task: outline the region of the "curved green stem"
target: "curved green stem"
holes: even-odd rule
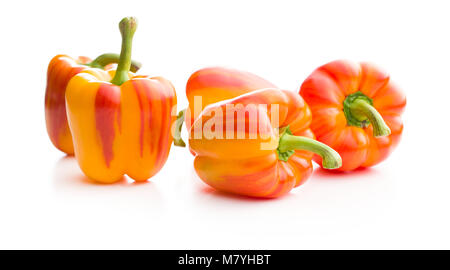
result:
[[[120,58],[120,55],[113,53],[107,53],[100,55],[87,65],[94,68],[98,68],[103,69],[106,65],[114,63],[118,63]],[[136,72],[140,69],[142,65],[139,61],[131,60],[131,64],[130,71],[135,72]]]
[[[344,110],[345,118],[347,118],[347,124],[351,126],[359,127],[364,128],[371,124],[373,128],[373,136],[378,137],[390,135],[391,131],[384,121],[383,118],[377,110],[373,107],[373,103],[372,99],[365,95],[360,91],[359,91],[347,96],[344,101]]]
[[[119,26],[122,38],[122,46],[118,66],[114,77],[110,82],[119,86],[129,79],[128,74],[129,69],[130,71],[131,62],[132,40],[137,27],[137,22],[136,18],[132,17],[126,17],[120,21]]]
[[[307,137],[299,136],[292,135],[288,129],[281,136],[279,140],[278,153],[279,159],[286,161],[294,152],[294,150],[304,150],[312,152],[322,157],[322,164],[323,168],[330,169],[334,169],[338,168],[342,166],[342,160],[339,154],[335,150],[324,144],[320,142],[313,139]]]
[[[379,113],[374,107],[364,100],[360,99],[356,99],[355,101],[350,104],[350,109],[353,116],[360,119],[366,118],[372,124],[373,128],[373,135],[376,137],[387,136],[391,133],[390,129],[384,121],[382,117]]]
[[[185,147],[186,145],[181,136],[181,132],[183,123],[185,118],[185,113],[186,109],[183,110],[179,112],[175,123],[175,127],[173,137],[175,147],[176,146]]]

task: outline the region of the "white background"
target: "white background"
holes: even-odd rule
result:
[[[303,3],[296,1],[121,1],[57,1],[3,2],[0,12],[1,87],[0,116],[0,248],[57,248],[223,249],[307,249],[450,248],[450,191],[448,134],[450,59],[450,7],[446,1],[310,1]],[[389,72],[393,80],[405,90],[408,102],[404,118],[405,125],[404,136],[398,148],[387,161],[371,169],[348,174],[328,174],[317,168],[307,183],[284,197],[274,200],[260,200],[224,195],[210,190],[200,181],[192,167],[193,158],[187,149],[173,148],[165,167],[147,183],[139,184],[127,181],[111,185],[99,185],[86,181],[73,158],[67,158],[53,147],[46,134],[44,115],[44,96],[47,64],[53,56],[60,53],[95,57],[103,52],[120,52],[120,37],[117,25],[123,16],[137,16],[140,22],[134,40],[133,58],[143,62],[142,74],[161,75],[172,81],[177,90],[179,107],[186,107],[185,84],[191,72],[206,66],[221,65],[250,71],[266,78],[282,88],[297,91],[300,84],[316,67],[336,59],[374,62]]]

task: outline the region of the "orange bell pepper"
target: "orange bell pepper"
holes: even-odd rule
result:
[[[207,105],[224,100],[233,98],[252,91],[265,88],[277,88],[274,84],[254,74],[229,68],[219,67],[209,67],[198,70],[191,75],[186,85],[186,95],[189,102],[188,108],[184,111],[180,111],[177,121],[177,129],[174,135],[174,144],[178,146],[186,146],[180,135],[184,118],[188,131],[195,119]],[[198,108],[194,108],[194,104],[200,104]],[[201,100],[194,100],[197,98],[201,98]]]
[[[357,64],[341,60],[329,63],[318,68],[303,82],[299,92],[311,108],[313,116],[311,127],[318,140],[335,149],[341,156],[343,160],[343,165],[339,170],[348,171],[363,167],[370,167],[386,159],[399,143],[403,129],[401,115],[406,105],[406,97],[391,81],[388,75],[371,64],[365,63]],[[318,156],[316,161],[321,162]]]
[[[186,123],[187,127],[191,126],[194,120],[207,105],[220,101],[233,98],[252,91],[265,88],[277,88],[274,84],[254,74],[248,72],[222,67],[210,67],[208,68],[200,69],[191,75],[186,85],[186,94],[189,104],[186,117]],[[196,96],[201,96],[202,100],[202,105],[201,110],[194,111],[193,103]]]
[[[124,18],[119,25],[122,36],[122,49],[117,70],[113,69],[106,71],[88,68],[72,78],[67,86],[66,99],[69,126],[72,133],[76,158],[83,172],[91,179],[105,183],[110,183],[120,180],[125,173],[136,181],[143,181],[149,178],[159,171],[167,160],[172,141],[171,129],[176,116],[171,112],[176,110],[176,95],[173,85],[167,80],[161,77],[152,77],[137,75],[130,72],[132,39],[137,25],[135,18]]]
[[[195,120],[190,130],[189,144],[191,149],[195,154],[194,166],[197,173],[204,182],[219,190],[232,193],[254,197],[275,198],[287,193],[293,188],[302,184],[312,174],[312,166],[311,161],[313,152],[323,157],[323,167],[331,169],[339,167],[341,162],[339,155],[332,149],[325,145],[312,139],[313,135],[309,127],[311,120],[311,115],[308,107],[301,97],[293,92],[271,88],[267,88],[247,93],[235,98],[211,104],[205,108]],[[204,93],[200,90],[197,94]],[[228,108],[234,108],[231,112]]]
[[[109,53],[98,56],[94,61],[82,56],[75,59],[66,55],[57,55],[49,63],[47,74],[47,83],[45,97],[45,114],[47,131],[51,141],[57,149],[69,155],[74,155],[72,138],[67,121],[65,101],[65,95],[67,84],[72,77],[84,70],[90,67],[104,69],[108,67],[113,63],[117,63],[120,55]],[[140,63],[133,61],[131,67],[131,71],[135,72],[141,67]]]

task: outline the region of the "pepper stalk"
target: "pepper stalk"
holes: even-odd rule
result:
[[[119,26],[122,38],[122,44],[119,62],[116,71],[115,75],[111,81],[111,83],[119,86],[129,79],[128,74],[131,64],[132,40],[137,27],[137,19],[133,17],[126,17],[120,21]]]
[[[323,168],[330,169],[334,169],[338,168],[342,166],[342,160],[339,154],[333,149],[325,144],[310,138],[302,136],[296,136],[292,134],[288,126],[281,130],[281,135],[279,140],[279,144],[277,150],[279,160],[287,161],[292,154],[294,154],[295,150],[305,150],[316,154],[322,157],[322,164]]]
[[[109,64],[118,63],[120,59],[120,55],[113,53],[106,53],[101,55],[96,58],[91,62],[87,64],[86,65],[93,68],[98,68],[102,69]],[[131,60],[131,62],[130,71],[135,72],[136,72],[140,69],[142,65],[139,61]]]
[[[350,125],[365,128],[371,123],[373,127],[373,135],[376,137],[388,136],[391,132],[390,129],[384,121],[382,117],[377,110],[373,107],[373,103],[372,99],[363,94],[362,92],[358,91],[346,97],[343,104],[344,106],[344,113],[347,119],[347,123]]]

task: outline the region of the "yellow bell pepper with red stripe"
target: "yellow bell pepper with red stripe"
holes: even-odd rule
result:
[[[117,70],[104,71],[99,69],[86,69],[72,78],[67,86],[66,95],[66,102],[69,126],[72,133],[76,158],[83,172],[91,179],[105,183],[110,183],[120,180],[125,173],[137,182],[146,180],[158,172],[166,162],[173,139],[171,129],[176,117],[172,112],[176,112],[176,95],[173,85],[167,80],[161,77],[151,77],[133,74],[130,70],[132,40],[136,27],[136,20],[132,18],[124,18],[119,25],[122,36],[122,49]]]
[[[65,93],[67,85],[71,78],[80,72],[90,67],[104,69],[108,69],[112,63],[117,63],[120,55],[109,53],[101,55],[92,61],[87,57],[81,56],[77,58],[73,58],[67,55],[56,55],[49,63],[47,74],[47,83],[45,97],[45,114],[47,130],[49,137],[56,148],[69,155],[73,155],[74,152],[73,147],[72,138],[67,121],[65,102]],[[131,70],[135,73],[140,67],[140,63],[132,61]]]

